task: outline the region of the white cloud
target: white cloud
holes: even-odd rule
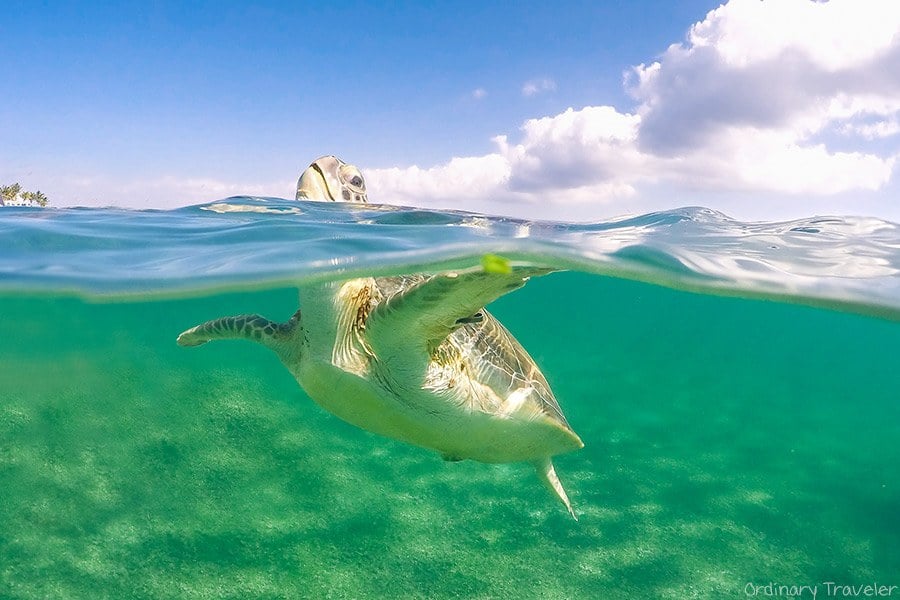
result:
[[[900,149],[889,144],[900,128],[900,1],[812,0],[732,0],[692,27],[684,43],[671,45],[653,64],[636,66],[626,74],[625,85],[637,104],[627,113],[608,106],[590,106],[524,122],[518,142],[497,135],[497,151],[486,156],[457,159],[430,169],[394,169],[370,172],[372,199],[401,196],[414,203],[437,204],[458,197],[477,198],[484,202],[552,200],[557,206],[592,199],[598,204],[619,199],[640,197],[642,189],[668,189],[673,197],[682,193],[713,192],[726,199],[726,192],[757,193],[792,198],[801,212],[811,210],[810,198],[881,189],[890,182]],[[556,87],[551,80],[529,81],[521,91],[526,97]]]
[[[900,16],[900,4],[892,0],[878,1],[841,0],[826,2],[803,0],[781,0],[777,2],[741,1],[729,3],[709,13],[705,20],[692,26],[688,37],[689,51],[710,48],[727,64],[739,68],[776,59],[788,53],[796,53],[820,69],[835,71],[866,65],[893,45]]]
[[[634,143],[639,116],[620,114],[610,107],[590,107],[579,111],[570,109],[557,116],[529,120],[523,126],[523,139],[518,144],[510,144],[506,136],[495,136],[496,152],[478,157],[455,158],[442,165],[425,169],[415,167],[365,170],[371,200],[394,203],[486,210],[486,206],[495,203],[534,203],[549,196],[577,204],[632,196],[634,188],[616,172],[619,168],[627,170],[641,160]],[[499,212],[512,212],[507,205],[490,209]]]
[[[481,100],[487,96],[487,91],[483,88],[477,88],[471,92],[471,96],[476,100]]]
[[[630,171],[643,160],[635,144],[640,119],[637,115],[621,114],[610,106],[586,107],[576,112],[571,108],[556,116],[529,120],[522,126],[523,138],[519,144],[510,145],[505,135],[494,138],[510,167],[509,188],[514,191],[533,192],[578,188],[586,185],[620,183],[619,173]]]
[[[542,78],[530,80],[524,84],[521,91],[523,96],[530,97],[545,92],[555,91],[557,88],[555,81],[548,78]]]
[[[869,123],[863,123],[845,124],[840,131],[846,135],[858,135],[868,140],[890,137],[900,133],[900,120],[895,118],[884,120],[879,120]]]
[[[510,173],[508,161],[500,154],[492,153],[485,156],[454,158],[445,164],[425,169],[415,166],[404,168],[366,169],[365,174],[370,201],[397,204],[436,206],[475,209],[493,193],[505,187]]]

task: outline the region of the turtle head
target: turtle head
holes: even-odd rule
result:
[[[296,200],[337,201],[367,203],[367,197],[365,181],[360,171],[356,166],[348,164],[333,156],[323,156],[314,161],[303,173],[298,182],[296,196]]]

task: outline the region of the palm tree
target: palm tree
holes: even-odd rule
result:
[[[0,186],[0,206],[14,202],[21,192],[21,186],[17,183],[4,186]]]
[[[23,191],[19,183],[15,183],[10,185],[0,186],[0,206],[9,205],[22,205],[16,200],[21,200],[32,205],[36,205],[42,207],[46,207],[48,203],[48,199],[46,195],[39,191],[32,192],[28,191]]]
[[[22,193],[22,199],[33,204],[38,205],[42,207],[46,207],[48,200],[46,195],[39,191],[31,192],[27,191]]]

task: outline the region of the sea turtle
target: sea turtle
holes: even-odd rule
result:
[[[300,289],[301,310],[285,323],[276,323],[258,315],[226,317],[203,323],[182,333],[177,340],[181,346],[196,346],[215,339],[244,338],[261,343],[274,351],[314,401],[346,422],[372,432],[434,450],[450,461],[469,459],[488,463],[531,462],[542,480],[575,518],[574,512],[551,462],[552,456],[584,447],[582,442],[568,424],[542,372],[520,344],[483,306],[524,284],[530,276],[547,274],[547,269],[511,266],[505,269],[479,267],[461,271],[372,278],[304,285]],[[367,201],[364,181],[359,170],[330,155],[314,161],[298,181],[297,199]]]
[[[329,155],[321,157],[313,162],[301,175],[298,182],[295,200],[340,201],[362,203],[367,203],[367,196],[364,178],[357,167],[346,163],[334,156]]]

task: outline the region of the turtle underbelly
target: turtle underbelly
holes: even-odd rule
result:
[[[453,459],[467,459],[491,463],[529,461],[578,449],[582,446],[578,437],[549,418],[517,419],[515,415],[499,416],[460,406],[438,393],[424,390],[409,390],[399,394],[377,383],[324,362],[308,366],[299,373],[298,380],[306,392],[317,404],[341,419],[364,430],[433,450]]]

